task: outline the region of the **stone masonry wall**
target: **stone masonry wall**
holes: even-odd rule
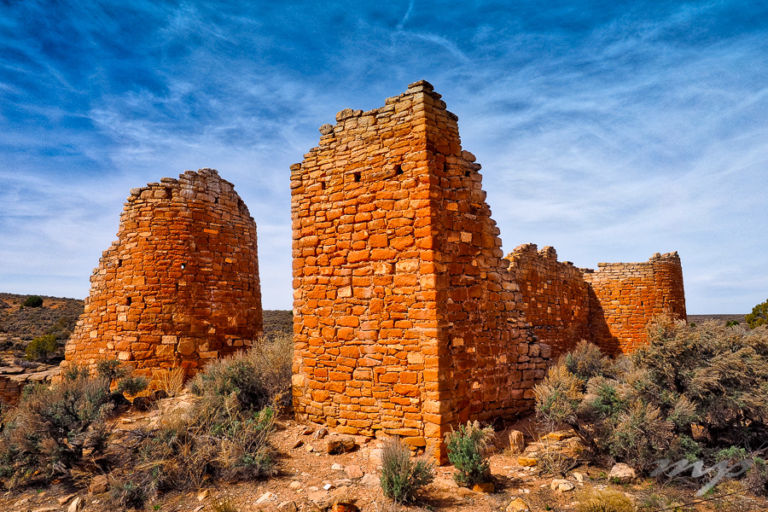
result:
[[[493,220],[482,185],[481,167],[471,152],[462,151],[456,115],[446,110],[444,101],[427,84],[423,100],[426,113],[427,152],[431,179],[432,231],[436,273],[439,371],[438,379],[441,437],[457,425],[471,419],[490,420],[497,417],[509,417],[533,408],[534,399],[532,389],[536,381],[544,377],[550,354],[549,346],[535,342],[522,306],[522,295],[501,249],[500,231]]]
[[[291,167],[294,275],[294,405],[298,418],[324,423],[341,432],[368,435],[381,433],[401,436],[411,447],[426,447],[441,455],[443,435],[459,420],[518,412],[531,407],[533,382],[544,375],[549,349],[533,342],[518,303],[520,295],[502,259],[498,230],[490,217],[474,156],[461,150],[456,120],[427,82],[416,82],[402,95],[388,99],[384,107],[365,112],[346,109],[337,115],[337,125],[322,125],[320,144],[305,155],[304,161]]]
[[[93,368],[99,360],[118,359],[133,367],[137,375],[152,377],[170,368],[184,367],[188,376],[210,361],[248,345],[262,333],[262,315],[257,256],[256,225],[232,184],[220,178],[215,170],[203,169],[196,172],[187,171],[176,179],[168,178],[131,191],[121,215],[117,239],[102,256],[91,278],[91,292],[85,303],[85,310],[66,346],[63,367],[75,364]]]
[[[597,271],[584,270],[584,278],[590,285],[592,292],[590,307],[590,321],[593,340],[607,353],[632,352],[647,342],[645,327],[649,320],[658,315],[667,314],[675,318],[686,319],[686,311],[681,261],[677,252],[660,255],[656,254],[645,263],[599,263]]]
[[[510,262],[510,268],[522,294],[522,304],[525,316],[538,340],[551,346],[553,359],[573,349],[578,341],[592,338],[590,326],[590,289],[583,277],[582,271],[568,262],[558,262],[556,250],[549,246],[537,251],[536,244],[525,244],[517,247],[506,257]]]

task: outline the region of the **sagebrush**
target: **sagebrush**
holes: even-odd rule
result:
[[[471,487],[475,484],[490,481],[490,465],[487,455],[487,449],[493,433],[492,427],[482,428],[476,420],[460,426],[446,435],[446,446],[448,458],[458,471],[454,474],[454,478],[458,484],[462,486]]]
[[[758,449],[768,433],[768,328],[747,329],[710,322],[695,327],[662,317],[648,326],[649,343],[629,357],[611,358],[601,355],[597,347],[584,342],[550,369],[546,378],[535,389],[537,416],[551,428],[566,425],[574,429],[596,456],[616,461],[625,461],[645,474],[655,468],[659,458],[680,459],[713,458],[719,450],[732,446],[741,447],[749,454]]]
[[[384,443],[382,454],[382,466],[380,480],[380,485],[385,496],[398,503],[406,503],[413,502],[416,498],[419,490],[434,480],[434,465],[422,459],[412,460],[410,452],[398,439],[391,439]]]
[[[274,429],[274,416],[277,409],[286,406],[290,384],[292,349],[292,341],[289,336],[280,336],[272,341],[261,340],[250,350],[211,363],[192,380],[189,387],[197,396],[187,413],[165,417],[158,429],[137,431],[139,439],[132,451],[132,460],[123,465],[134,469],[119,475],[120,480],[133,482],[140,490],[135,492],[148,499],[168,491],[196,489],[208,482],[223,481],[254,480],[275,474],[276,455],[269,442],[269,436]],[[114,505],[125,505],[124,500],[115,498]]]
[[[291,405],[291,384],[293,349],[293,341],[290,335],[282,333],[270,339],[264,338],[257,340],[249,350],[215,361],[206,366],[205,371],[196,375],[189,386],[193,393],[202,396],[207,400],[215,402],[233,394],[242,408],[252,410],[258,410],[268,405],[286,409]]]
[[[105,420],[114,408],[113,396],[109,390],[109,381],[101,377],[92,378],[83,370],[68,373],[60,383],[49,386],[39,385],[26,389],[18,406],[3,414],[0,436],[0,477],[7,488],[39,481],[49,481],[55,477],[67,475],[70,470],[83,462],[85,449],[95,454],[102,450],[107,436]]]

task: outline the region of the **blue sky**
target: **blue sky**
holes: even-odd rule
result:
[[[768,4],[761,2],[408,2],[316,2],[0,1],[0,291],[83,297],[88,293],[89,275],[117,232],[119,213],[130,188],[189,170],[212,166],[234,184],[257,222],[264,307],[291,308],[289,169],[319,139],[318,127],[344,108],[373,109],[417,79],[429,79],[458,117],[463,144],[483,165],[484,187],[507,252],[525,241],[555,246],[561,259],[592,268],[600,261],[644,261],[655,252],[680,251],[689,313],[742,313],[768,296]]]

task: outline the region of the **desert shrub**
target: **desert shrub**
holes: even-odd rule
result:
[[[429,484],[434,478],[434,466],[424,460],[411,460],[410,452],[408,448],[402,445],[399,439],[391,439],[384,444],[382,455],[382,467],[380,479],[381,488],[385,496],[399,503],[413,502],[420,488]]]
[[[747,472],[744,481],[748,489],[755,494],[764,496],[768,495],[768,464],[765,459],[758,457],[752,457],[752,465]]]
[[[129,395],[136,395],[146,389],[149,384],[148,380],[142,376],[137,377],[125,377],[119,380],[116,388],[117,392]]]
[[[481,428],[479,422],[469,422],[465,425],[459,425],[458,429],[446,434],[446,447],[449,461],[455,466],[458,472],[453,475],[457,483],[462,486],[470,487],[477,483],[486,482],[490,477],[490,466],[486,452],[487,446],[494,431],[489,427]]]
[[[582,340],[577,345],[575,349],[564,356],[563,364],[568,371],[582,381],[586,381],[593,377],[600,375],[604,375],[612,366],[612,362],[606,358],[597,346]]]
[[[34,338],[25,348],[25,355],[27,360],[34,361],[46,361],[58,350],[58,344],[55,336],[51,334],[47,334]]]
[[[144,486],[129,480],[127,481],[115,481],[110,484],[110,497],[113,504],[118,506],[124,510],[128,508],[142,509],[147,499],[146,490]]]
[[[31,295],[26,298],[23,303],[23,307],[35,308],[42,307],[43,303],[42,297],[35,295]]]
[[[234,380],[239,384],[252,382],[242,372],[245,365],[236,365],[236,372],[216,364],[207,367],[200,375],[199,383],[214,383],[209,387],[201,387],[196,390],[202,395],[196,400],[187,414],[166,418],[156,430],[143,430],[138,434],[141,438],[133,453],[134,460],[128,466],[135,468],[126,478],[140,486],[144,495],[149,497],[172,490],[186,490],[200,487],[207,481],[222,480],[227,481],[250,480],[272,476],[275,471],[275,456],[268,439],[274,428],[274,409],[252,400],[241,400],[237,386],[226,387]],[[215,378],[204,375],[213,368],[216,373]]]
[[[576,512],[634,512],[636,509],[631,499],[622,492],[610,490],[602,490],[592,489],[583,493],[577,497],[578,501],[576,508]]]
[[[116,360],[101,360],[96,363],[96,371],[99,376],[108,380],[111,382],[114,380],[123,378],[131,371],[123,365],[120,361],[115,359]]]
[[[292,371],[292,361],[293,341],[290,335],[280,334],[271,339],[261,338],[248,350],[211,363],[191,381],[190,388],[193,393],[203,396],[205,400],[221,404],[224,397],[234,395],[242,409],[259,410],[268,405],[274,405],[280,408],[286,408],[290,405],[291,395],[290,391]]]
[[[5,413],[2,421],[3,427],[0,437],[0,471],[6,486],[11,487],[39,480],[47,481],[58,475],[64,475],[81,462],[85,448],[95,452],[103,449],[106,438],[105,419],[112,409],[112,404],[108,381],[104,379],[78,375],[74,378],[65,378],[59,383],[48,387],[41,385],[26,389],[18,406]]]
[[[764,325],[768,325],[768,300],[754,306],[751,313],[746,315],[745,319],[750,328],[755,328]]]
[[[768,328],[746,330],[738,326],[729,327],[710,322],[695,327],[663,318],[648,325],[649,343],[629,357],[616,360],[597,355],[596,349],[581,343],[572,354],[562,357],[535,389],[537,415],[548,427],[567,425],[574,429],[596,457],[627,462],[643,473],[655,469],[657,459],[705,458],[714,459],[719,450],[732,446],[742,447],[748,452],[757,449],[768,432]]]

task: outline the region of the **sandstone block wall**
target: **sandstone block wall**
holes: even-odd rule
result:
[[[654,316],[665,314],[681,319],[686,319],[686,311],[681,261],[676,251],[661,255],[657,253],[645,263],[599,263],[597,271],[585,270],[584,278],[592,290],[590,309],[592,339],[607,353],[632,352],[647,342],[645,326]]]
[[[91,278],[91,292],[85,303],[85,310],[66,346],[64,367],[75,364],[93,367],[101,359],[118,359],[132,366],[136,374],[150,377],[170,368],[183,367],[191,374],[208,362],[250,344],[262,331],[262,313],[258,272],[256,226],[245,205],[229,182],[222,179],[214,169],[203,169],[196,172],[187,171],[176,179],[164,178],[159,182],[132,190],[122,211],[117,239],[102,256]]]
[[[582,271],[568,262],[558,262],[555,249],[549,246],[537,251],[536,244],[525,244],[517,247],[506,257],[510,262],[510,269],[522,293],[522,305],[527,321],[531,324],[533,333],[541,341],[551,346],[553,359],[573,349],[579,340],[592,338],[590,322],[590,287],[584,279]]]
[[[442,436],[458,421],[519,412],[531,407],[533,382],[544,375],[550,349],[533,341],[520,306],[520,293],[502,257],[498,230],[491,219],[474,156],[461,150],[456,120],[428,83],[417,81],[402,95],[388,99],[384,107],[365,112],[346,109],[337,115],[337,125],[322,125],[320,144],[305,155],[304,161],[291,167],[294,294],[294,404],[297,417],[327,424],[341,432],[369,435],[383,433],[402,436],[408,445],[442,450]]]

